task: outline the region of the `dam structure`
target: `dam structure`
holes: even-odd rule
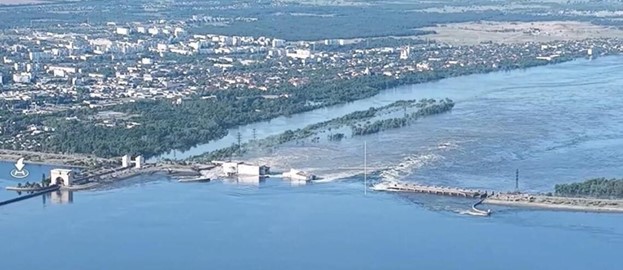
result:
[[[377,191],[404,192],[423,193],[439,195],[459,197],[474,198],[485,198],[489,195],[494,193],[485,191],[471,189],[467,189],[452,187],[434,186],[392,181],[388,181],[386,182],[381,182],[373,185],[371,189]]]
[[[491,213],[491,209],[483,210],[476,208],[484,202],[486,198],[494,193],[480,190],[438,186],[425,185],[393,181],[386,181],[375,184],[370,188],[375,191],[398,192],[420,193],[447,196],[467,198],[476,198],[479,200],[471,206],[470,210],[465,213],[467,214],[477,216],[489,216]]]

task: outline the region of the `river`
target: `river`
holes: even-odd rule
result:
[[[105,189],[35,198],[0,208],[1,266],[7,269],[39,269],[52,266],[64,269],[276,269],[620,269],[617,259],[623,246],[623,215],[493,207],[494,213],[490,218],[478,218],[461,214],[473,201],[417,195],[404,196],[363,190],[361,168],[363,164],[363,142],[367,143],[369,181],[392,179],[500,190],[514,189],[515,170],[520,169],[520,190],[549,192],[556,183],[578,181],[590,177],[621,177],[623,173],[623,111],[619,108],[623,101],[623,57],[610,57],[587,61],[579,61],[518,71],[469,76],[388,90],[373,98],[271,121],[240,128],[246,139],[254,127],[260,137],[335,117],[349,112],[387,104],[400,99],[451,97],[457,104],[452,112],[423,119],[408,127],[368,136],[349,138],[340,142],[294,143],[278,147],[271,153],[251,151],[247,158],[272,165],[277,170],[295,167],[318,173],[324,180],[306,185],[294,185],[278,179],[269,179],[261,183],[214,182],[205,184],[180,184],[159,176],[142,177]],[[0,186],[18,183],[8,175],[14,164],[0,164]],[[26,165],[35,181],[49,167]],[[0,198],[5,199],[16,195],[3,191]],[[191,150],[198,153],[216,145]]]

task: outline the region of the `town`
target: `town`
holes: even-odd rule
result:
[[[475,45],[455,45],[438,42],[420,37],[386,38],[332,39],[314,41],[293,41],[261,36],[232,36],[212,34],[192,34],[186,29],[192,22],[222,20],[218,18],[193,16],[184,21],[158,21],[127,23],[109,22],[103,25],[81,25],[74,28],[42,31],[28,28],[3,30],[0,49],[0,97],[4,112],[0,119],[4,123],[0,139],[0,148],[15,150],[33,150],[47,152],[41,141],[54,133],[59,122],[82,121],[101,127],[132,129],[145,123],[135,116],[114,111],[115,106],[148,100],[165,100],[173,106],[181,104],[188,100],[214,100],[217,94],[227,92],[238,93],[242,92],[257,93],[262,100],[287,99],[300,88],[316,83],[323,84],[375,76],[397,81],[412,74],[445,73],[449,76],[540,65],[583,57],[617,54],[623,51],[623,41],[613,38],[517,43],[483,43]],[[12,125],[8,123],[19,116],[31,119],[46,115],[64,116],[55,121],[30,121],[23,125]],[[527,35],[545,35],[538,29],[532,29]],[[76,110],[92,112],[87,118]],[[308,100],[312,105],[323,106],[322,102]]]

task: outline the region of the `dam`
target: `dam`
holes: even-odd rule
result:
[[[486,191],[467,189],[452,187],[421,185],[420,184],[391,181],[392,182],[387,181],[376,184],[372,186],[372,190],[381,191],[406,192],[423,193],[439,195],[459,197],[474,198],[485,198],[494,192],[489,193]]]

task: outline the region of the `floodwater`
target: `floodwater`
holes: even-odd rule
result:
[[[452,112],[423,119],[406,128],[335,142],[300,142],[278,147],[269,154],[252,151],[248,158],[272,165],[275,170],[298,168],[314,172],[325,179],[305,185],[297,185],[275,178],[260,182],[248,181],[181,184],[159,176],[132,179],[110,188],[30,199],[0,208],[0,237],[5,243],[0,249],[0,267],[8,269],[39,269],[50,266],[66,269],[376,269],[621,269],[617,260],[623,247],[623,215],[552,211],[495,207],[493,216],[487,218],[473,217],[461,214],[473,201],[418,195],[401,196],[364,190],[362,174],[364,141],[367,145],[367,164],[370,182],[388,179],[501,190],[514,189],[516,168],[520,170],[520,190],[550,192],[556,183],[576,181],[591,177],[621,177],[623,171],[623,117],[621,87],[623,83],[623,57],[610,57],[589,61],[579,61],[519,71],[470,76],[389,90],[374,98],[273,121],[282,124],[253,126],[264,135],[335,117],[348,112],[386,104],[402,99],[449,97],[457,103]],[[18,183],[7,174],[14,164],[0,164],[0,186]],[[49,168],[27,165],[35,182]],[[0,199],[14,197],[13,193],[2,191]]]

